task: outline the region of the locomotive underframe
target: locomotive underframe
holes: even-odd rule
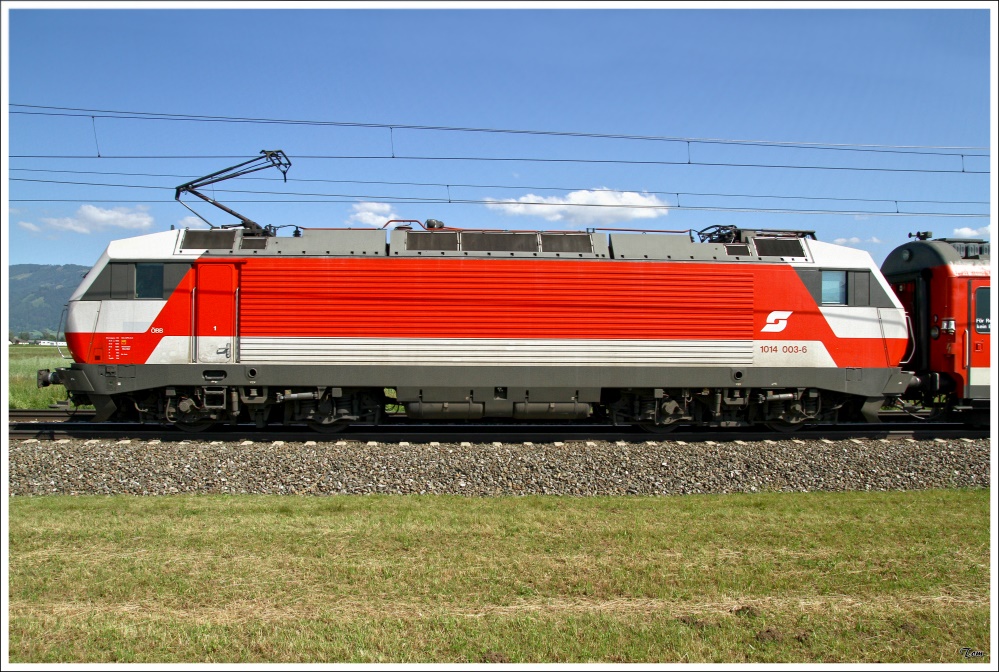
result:
[[[389,406],[416,420],[475,420],[494,417],[544,421],[597,419],[622,424],[639,424],[653,431],[681,424],[721,427],[761,424],[790,428],[811,421],[875,420],[886,396],[903,394],[910,378],[896,369],[836,369],[729,367],[486,367],[259,365],[73,365],[55,373],[77,404],[94,403],[98,420],[132,416],[144,421],[166,422],[197,430],[215,423],[254,421],[259,427],[269,423],[307,423],[319,430],[336,430],[351,423],[378,424]]]

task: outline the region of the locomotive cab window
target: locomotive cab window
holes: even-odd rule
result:
[[[115,300],[157,299],[168,299],[192,267],[190,263],[134,262],[111,262],[104,268],[82,298],[88,301]]]
[[[823,270],[821,273],[821,303],[824,305],[847,305],[847,272],[835,270]]]
[[[160,299],[164,298],[164,264],[160,263],[137,263],[135,266],[135,298],[140,299]]]
[[[888,293],[888,289],[884,287],[874,278],[869,270],[863,269],[799,269],[797,274],[817,304],[821,306],[839,306],[892,308],[896,305]]]
[[[978,287],[975,292],[975,331],[979,334],[990,334],[990,287]]]

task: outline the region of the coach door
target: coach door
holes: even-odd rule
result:
[[[197,281],[194,298],[195,326],[194,333],[197,361],[205,363],[230,363],[236,361],[236,316],[238,292],[238,267],[232,264],[222,263],[202,263],[197,265]]]
[[[988,398],[990,381],[990,335],[991,327],[989,278],[968,280],[968,305],[969,313],[968,326],[965,337],[967,341],[965,356],[967,371],[965,398]]]

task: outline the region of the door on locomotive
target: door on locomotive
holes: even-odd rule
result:
[[[193,333],[196,341],[194,350],[197,354],[197,361],[205,363],[230,363],[236,361],[235,355],[236,319],[238,288],[238,267],[230,263],[202,263],[197,265],[197,282],[194,297],[195,328]]]

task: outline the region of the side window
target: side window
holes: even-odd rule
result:
[[[104,268],[82,298],[88,301],[147,299],[167,299],[180,284],[191,268],[191,263],[145,263],[111,262]]]
[[[990,334],[990,287],[978,287],[975,292],[975,329],[977,334]]]
[[[162,299],[164,295],[164,264],[160,263],[137,263],[135,266],[135,298],[140,299]]]
[[[818,305],[835,306],[893,308],[896,304],[894,298],[888,295],[889,289],[881,285],[869,269],[843,269],[845,270],[800,268],[796,270],[803,284]]]
[[[134,265],[126,263],[109,263],[110,275],[110,298],[114,300],[128,300],[133,298],[134,276]]]
[[[847,305],[847,271],[823,270],[821,273],[821,303],[824,305]]]

